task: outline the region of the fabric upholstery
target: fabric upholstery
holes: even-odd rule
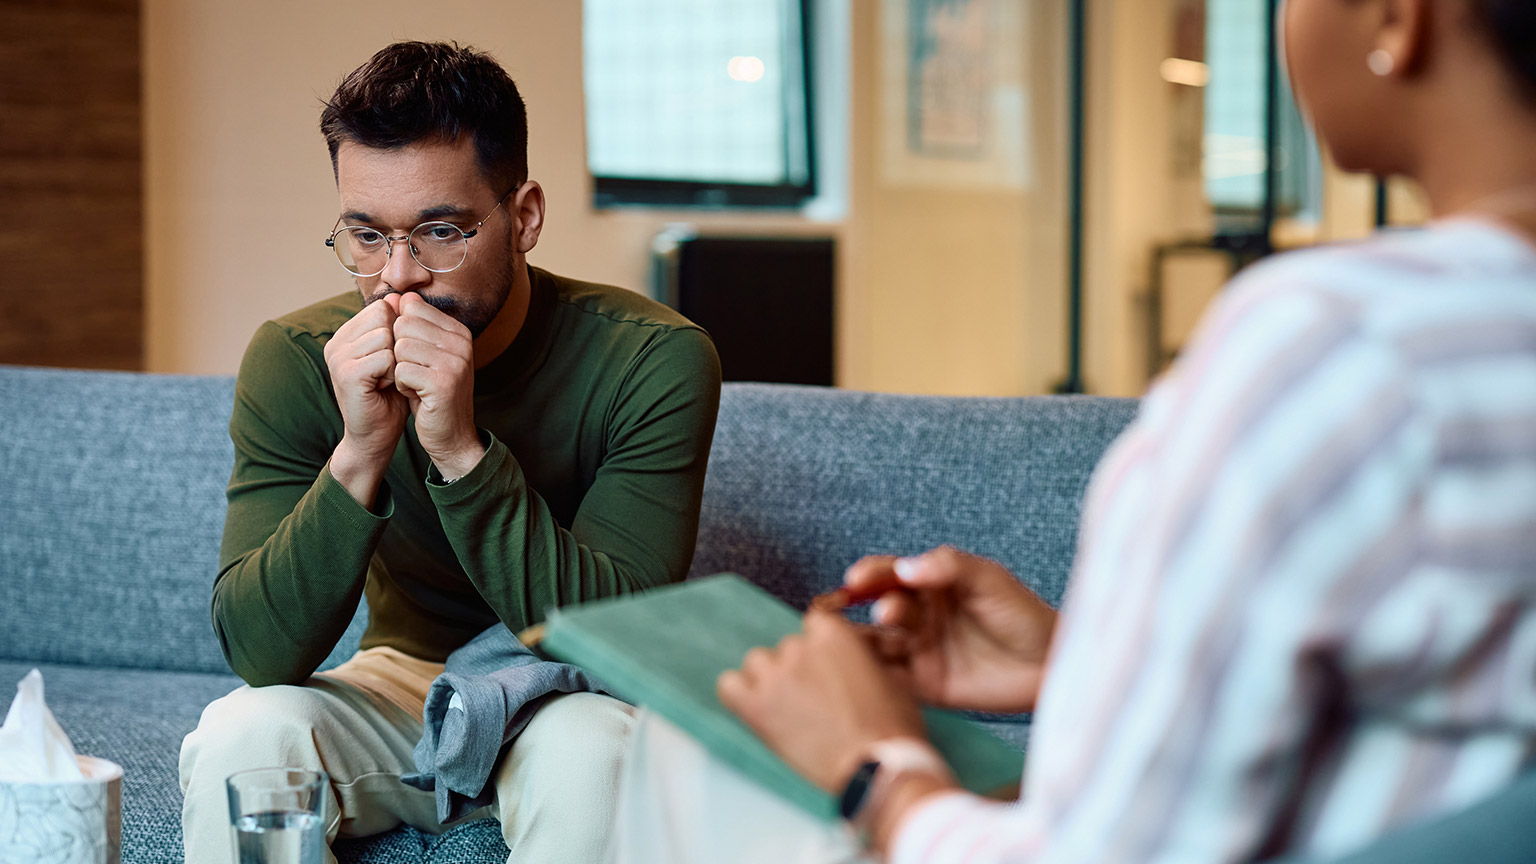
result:
[[[182,860],[178,750],[206,704],[236,687],[213,637],[208,608],[233,453],[226,430],[234,379],[0,367],[0,688],[5,694],[33,665],[43,669],[48,702],[79,750],[123,765],[123,862],[131,864]],[[1093,466],[1135,411],[1134,401],[1089,398],[963,399],[883,395],[784,386],[731,384],[723,392],[692,576],[728,570],[745,574],[796,606],[837,584],[845,567],[867,553],[908,554],[946,542],[1001,561],[1055,605],[1060,602],[1073,554],[1082,495]],[[1536,806],[1536,776],[1485,804],[1431,825],[1413,828],[1344,863],[1530,860],[1535,853],[1521,819]],[[482,819],[433,837],[408,829],[335,845],[342,862],[503,862],[508,854],[496,822]],[[355,650],[365,612],[362,608],[326,665],[333,666]],[[1022,745],[1029,731],[1017,718],[987,718],[990,729]]]
[[[0,367],[0,542],[0,584],[7,602],[0,603],[0,659],[217,673],[229,672],[212,632],[209,606],[225,509],[224,492],[234,459],[227,428],[233,397],[233,378]],[[325,666],[332,666],[354,653],[364,620],[362,609]]]
[[[1536,860],[1536,831],[1529,828],[1530,817],[1536,813],[1536,766],[1527,774],[1499,793],[1464,810],[1407,827],[1361,850],[1331,862],[1322,862],[1316,859],[1288,859],[1274,864],[1446,864],[1450,862],[1466,862],[1478,864],[1528,864]]]
[[[1081,503],[1091,471],[1109,444],[1133,418],[1137,402],[1093,397],[955,398],[876,394],[791,386],[731,384],[724,391],[706,483],[700,535],[691,577],[723,571],[736,571],[802,609],[813,595],[840,585],[844,569],[866,554],[915,554],[946,543],[1000,561],[1054,606],[1059,605],[1072,560]]]
[[[207,704],[240,684],[224,663],[210,625],[209,606],[233,453],[227,433],[234,379],[0,367],[0,615],[0,689],[36,666],[43,668],[49,703],[81,751],[123,764],[124,864],[181,861],[178,749]],[[1081,498],[1094,462],[1136,410],[1132,401],[1085,398],[985,399],[891,396],[812,388],[727,384],[707,480],[693,575],[736,570],[796,605],[838,583],[844,568],[865,553],[912,553],[946,542],[1003,561],[1053,603],[1059,602],[1070,565]],[[503,862],[508,854],[495,821],[480,821],[432,837],[407,828],[335,846],[342,862]],[[362,608],[325,666],[334,666],[355,651],[366,612]],[[1013,719],[990,718],[993,731],[1022,745],[1029,728]]]
[[[47,702],[79,753],[108,759],[123,766],[122,815],[123,863],[182,862],[181,805],[177,766],[182,738],[194,728],[205,705],[241,684],[234,675],[102,668],[0,661],[0,686],[6,690],[35,666],[43,671]],[[403,828],[377,837],[339,841],[334,850],[343,864],[363,862],[446,861],[503,864],[508,854],[496,821],[482,820],[461,825],[438,837]]]

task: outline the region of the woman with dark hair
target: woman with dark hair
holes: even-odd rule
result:
[[[1296,93],[1323,141],[1346,169],[1413,178],[1426,190],[1436,218],[1427,228],[1278,257],[1241,274],[1206,317],[1189,350],[1147,396],[1138,419],[1099,465],[1088,494],[1069,594],[1059,617],[997,565],[947,548],[910,558],[866,558],[847,572],[849,585],[897,584],[875,610],[886,632],[864,631],[825,610],[807,613],[804,631],[720,677],[719,697],[804,776],[837,796],[874,854],[902,862],[1240,862],[1281,854],[1332,856],[1361,848],[1392,830],[1487,799],[1530,767],[1536,754],[1536,4],[1528,0],[1288,0],[1282,12],[1287,63]],[[807,860],[847,853],[853,832],[804,822],[789,830],[781,807],[695,753],[697,748],[646,719],[635,734],[621,812],[620,860]],[[1020,801],[1003,805],[961,792],[924,739],[919,703],[993,711],[1037,711]],[[688,783],[705,808],[686,815],[668,807],[666,773],[702,763],[705,772]]]

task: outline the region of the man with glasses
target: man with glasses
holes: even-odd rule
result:
[[[439,832],[434,795],[400,783],[421,735],[425,694],[449,653],[497,622],[515,632],[542,619],[549,608],[680,580],[691,563],[705,468],[719,398],[720,366],[708,336],[680,315],[628,291],[565,279],[525,264],[543,226],[544,192],[527,176],[525,111],[514,83],[489,56],[447,44],[402,43],[387,47],[343,80],[321,114],[343,211],[325,242],[357,288],[261,325],[242,360],[230,428],[236,457],[212,608],[215,630],[229,664],[249,685],[211,704],[182,748],[186,857],[201,864],[232,859],[223,783],[236,770],[277,765],[325,770],[331,776],[327,837],[371,835],[404,824]],[[545,701],[493,771],[494,807],[515,860],[597,860],[611,822],[617,767],[631,718],[622,702],[577,692]],[[359,653],[333,671],[314,673],[341,638],[364,594],[370,615]]]

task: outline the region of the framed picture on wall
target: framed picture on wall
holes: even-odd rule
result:
[[[991,58],[993,47],[989,34],[992,5],[990,0],[908,0],[908,59],[907,64],[909,149],[921,155],[970,159],[984,157],[989,116],[988,93],[992,79]]]
[[[880,115],[881,175],[886,185],[1023,189],[1030,185],[1032,173],[1030,142],[1030,100],[1026,70],[1026,22],[1035,12],[1034,3],[1017,0],[883,0],[881,7],[882,98]]]

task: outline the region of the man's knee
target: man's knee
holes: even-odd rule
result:
[[[279,766],[312,767],[316,760],[315,729],[326,722],[326,702],[322,695],[307,687],[280,685],[260,688],[242,687],[213,702],[204,709],[197,727],[183,741],[180,763],[181,782],[184,790],[199,762],[212,762],[224,774],[245,768]]]
[[[551,698],[539,707],[498,768],[496,782],[499,791],[517,787],[519,795],[547,793],[558,796],[571,787],[593,782],[604,783],[616,780],[635,717],[635,708],[613,698],[594,693],[574,693]]]
[[[635,720],[635,708],[608,697],[585,692],[554,697],[540,707],[498,766],[494,778],[503,835],[515,858],[531,860],[598,860],[607,843],[625,751]]]
[[[622,752],[634,724],[636,709],[616,699],[596,693],[572,693],[552,698],[541,705],[517,740],[513,747],[564,755],[596,751]]]

